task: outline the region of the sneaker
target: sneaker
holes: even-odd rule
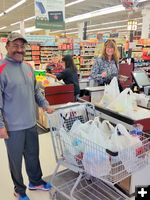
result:
[[[43,184],[36,186],[31,183],[29,183],[28,189],[31,190],[36,190],[49,191],[52,187],[52,185],[51,184],[47,182],[43,182]]]
[[[30,200],[28,196],[26,194],[24,195],[23,196],[16,192],[14,192],[14,196],[19,200]]]

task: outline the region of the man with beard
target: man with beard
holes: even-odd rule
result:
[[[42,173],[39,158],[39,145],[36,122],[36,116],[35,107],[36,103],[46,111],[51,114],[54,111],[49,105],[45,98],[41,93],[37,85],[32,67],[23,61],[25,53],[25,46],[27,42],[25,38],[21,34],[17,33],[12,33],[8,36],[8,40],[6,44],[7,54],[4,60],[0,60],[0,138],[5,139],[8,157],[11,176],[14,184],[15,196],[20,200],[29,200],[29,198],[26,194],[26,187],[23,182],[22,172],[22,158],[24,157],[27,174],[29,178],[29,184],[28,188],[31,190],[51,190],[51,184],[42,180]]]

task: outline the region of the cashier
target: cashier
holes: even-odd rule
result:
[[[52,77],[57,79],[60,80],[64,80],[62,81],[66,84],[73,84],[74,86],[74,95],[77,101],[77,97],[78,98],[80,94],[80,90],[78,77],[77,68],[75,64],[74,63],[73,59],[71,55],[65,55],[62,59],[62,60],[64,63],[65,68],[62,72],[55,74],[57,75],[52,75]]]
[[[104,44],[103,51],[102,49],[102,54],[101,56],[96,58],[92,67],[91,72],[91,76],[94,80],[95,84],[96,85],[100,86],[101,85],[109,84],[113,77],[118,77],[118,67],[119,57],[119,53],[115,40],[111,39],[108,39]]]

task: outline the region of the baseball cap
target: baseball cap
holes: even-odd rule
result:
[[[26,44],[27,42],[27,40],[23,37],[24,36],[19,33],[15,32],[12,33],[10,33],[7,38],[7,42],[12,42],[18,39],[22,39]]]

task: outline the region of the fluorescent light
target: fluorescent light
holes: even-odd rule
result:
[[[7,13],[13,10],[21,5],[26,2],[26,0],[22,0],[12,6],[3,12],[6,13]]]
[[[32,27],[26,28],[25,27],[25,31],[26,33],[31,32],[42,30],[44,29],[35,28],[37,27],[33,26]]]
[[[25,33],[26,33],[37,31],[42,30],[44,29],[35,28],[37,27],[33,26],[31,27],[25,28]],[[16,30],[15,32],[20,32],[20,30]]]
[[[68,34],[66,35],[71,34],[78,34],[78,32],[70,32],[65,34]]]
[[[28,21],[36,18],[34,17],[36,16],[32,16],[32,17],[27,18],[23,21]]]
[[[83,14],[75,16],[65,19],[65,23],[74,22],[80,20],[82,20],[98,16],[112,13],[117,12],[123,11],[126,9],[122,6],[124,5],[119,5],[115,6],[109,7],[103,9],[97,10]]]
[[[7,26],[3,26],[5,27],[1,27],[0,30],[7,28]]]
[[[100,28],[95,29],[87,30],[87,32],[92,32],[96,31],[103,30],[115,29],[125,27],[127,27],[127,25],[122,25],[124,26],[116,26],[112,27]]]
[[[65,19],[65,23],[68,23],[77,21],[86,19],[94,17],[103,15],[108,14],[114,13],[117,12],[124,11],[126,10],[124,6],[123,8],[123,5],[118,5],[116,6],[108,7],[106,8],[94,11],[79,15],[75,16]],[[139,3],[150,1],[148,0],[139,0]]]
[[[0,17],[4,15],[4,12],[2,12],[1,14],[0,12]]]
[[[9,25],[11,26],[15,26],[14,25],[20,24],[21,21],[16,22]]]
[[[30,20],[35,19],[35,16],[33,16],[28,18],[27,18],[23,20],[21,20],[25,22]],[[11,24],[9,25],[12,26],[22,23],[21,22],[21,21],[19,21]]]
[[[78,1],[74,1],[65,5],[65,7],[67,7],[80,3],[86,1],[84,0],[76,0]]]
[[[150,0],[139,0],[138,3],[140,3],[145,2]]]

